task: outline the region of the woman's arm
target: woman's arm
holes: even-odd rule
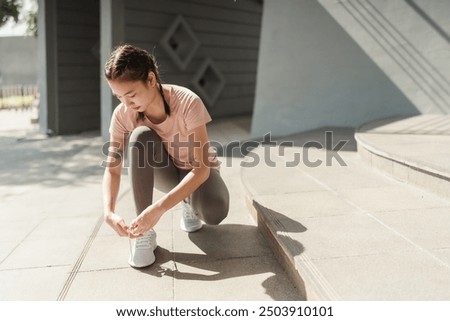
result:
[[[200,147],[194,148],[194,163],[194,168],[186,175],[182,181],[163,197],[155,203],[147,207],[136,219],[131,222],[130,227],[131,232],[135,235],[140,235],[151,229],[159,220],[161,216],[171,208],[189,196],[204,182],[208,179],[210,173],[209,160],[209,143],[206,129],[206,125],[202,125],[193,130],[195,144]]]
[[[110,145],[103,178],[103,212],[105,221],[121,236],[129,236],[128,227],[123,219],[115,213],[115,207],[120,187],[120,183],[123,159],[124,141],[123,139],[115,139],[111,136],[110,141]]]

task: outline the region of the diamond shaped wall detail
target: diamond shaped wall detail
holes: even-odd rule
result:
[[[188,65],[194,56],[200,44],[200,42],[191,28],[182,16],[177,16],[175,20],[164,34],[161,40],[161,44],[172,60],[181,70],[185,70]]]
[[[213,105],[222,91],[224,87],[226,82],[224,77],[211,58],[207,58],[200,67],[197,72],[193,77],[192,82],[195,88],[198,93],[205,101],[209,106]]]

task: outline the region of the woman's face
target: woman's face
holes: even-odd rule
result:
[[[156,103],[159,96],[158,88],[157,87],[153,72],[151,74],[146,82],[140,81],[130,81],[112,80],[108,80],[108,83],[114,95],[127,107],[139,112],[143,112],[151,110],[153,105]]]

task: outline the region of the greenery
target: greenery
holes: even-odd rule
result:
[[[37,20],[38,15],[37,10],[35,10],[27,13],[26,17],[27,27],[27,34],[31,36],[37,36],[38,27]]]
[[[19,15],[21,7],[21,5],[18,0],[0,0],[0,26],[3,26],[8,20],[12,18],[17,23],[19,20]]]
[[[13,109],[30,107],[35,99],[33,95],[29,95],[27,96],[13,96],[0,98],[0,110],[3,109]]]
[[[37,20],[38,14],[36,8],[30,10],[30,11],[20,14],[23,6],[23,1],[19,0],[0,0],[0,27],[4,25],[8,20],[13,19],[17,23],[20,21],[24,21],[27,25],[27,34],[31,36],[37,36]]]

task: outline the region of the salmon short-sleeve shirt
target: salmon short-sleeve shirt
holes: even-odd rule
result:
[[[109,131],[113,138],[127,140],[131,132],[138,126],[147,126],[156,132],[161,139],[166,150],[177,168],[189,170],[193,168],[192,157],[194,148],[200,148],[195,145],[192,134],[194,129],[202,125],[206,124],[212,120],[206,108],[200,98],[192,91],[184,87],[165,84],[164,87],[169,89],[170,94],[167,100],[171,113],[162,123],[156,124],[152,123],[146,116],[141,120],[138,119],[138,112],[121,103],[116,107],[113,113],[110,126]],[[219,164],[214,149],[209,147],[209,157],[210,167],[218,168]]]

